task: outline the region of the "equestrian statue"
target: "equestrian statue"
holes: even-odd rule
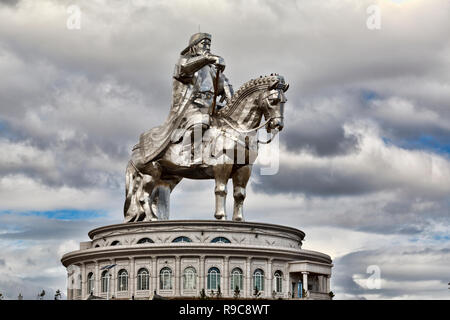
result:
[[[257,154],[259,141],[256,131],[264,127],[272,136],[267,143],[283,128],[283,111],[286,100],[285,93],[289,86],[280,75],[274,74],[247,81],[236,93],[223,73],[225,66],[224,58],[210,53],[211,35],[207,33],[195,33],[190,39],[188,46],[182,51],[173,75],[173,97],[169,115],[164,123],[141,134],[138,143],[133,147],[131,157],[126,170],[126,197],[124,207],[125,222],[165,220],[169,218],[170,193],[183,178],[196,179],[215,179],[215,219],[226,220],[226,208],[227,182],[231,177],[233,184],[234,207],[232,221],[243,221],[243,204],[246,194],[246,189]]]

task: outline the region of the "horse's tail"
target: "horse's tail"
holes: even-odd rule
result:
[[[135,188],[136,183],[141,183],[140,171],[139,173],[131,159],[128,163],[126,170],[125,196],[124,208],[124,212],[125,222],[135,221],[139,216],[138,212],[136,212],[137,207],[133,206],[133,201],[136,196],[136,186]]]

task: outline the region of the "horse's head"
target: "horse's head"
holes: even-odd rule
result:
[[[266,92],[261,93],[260,99],[262,99],[261,104],[262,109],[263,107],[264,117],[271,120],[266,124],[266,129],[269,133],[273,129],[282,130],[284,126],[283,119],[284,109],[284,105],[287,100],[284,93],[289,89],[289,85],[285,83],[283,76],[275,75]]]

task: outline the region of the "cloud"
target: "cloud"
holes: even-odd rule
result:
[[[448,158],[439,155],[418,150],[407,150],[391,145],[385,144],[376,127],[369,124],[358,123],[346,126],[346,135],[354,137],[358,141],[356,150],[351,153],[326,158],[317,156],[308,152],[293,153],[285,149],[280,151],[280,171],[277,175],[262,177],[254,184],[255,190],[273,193],[287,192],[302,193],[309,195],[335,196],[340,195],[358,195],[385,190],[400,191],[418,196],[442,198],[450,192],[450,163]]]
[[[60,241],[73,239],[81,236],[85,237],[84,231],[99,225],[95,222],[91,222],[83,220],[78,221],[58,219],[49,219],[45,217],[31,214],[1,214],[0,219],[1,225],[6,227],[0,228],[0,238],[6,240],[15,240],[19,241],[34,240],[58,240]]]
[[[365,297],[376,299],[396,298],[401,299],[429,299],[433,297],[439,299],[448,299],[448,280],[450,276],[448,265],[450,261],[450,253],[448,248],[434,248],[424,247],[420,248],[410,247],[385,248],[374,250],[357,251],[343,256],[335,260],[335,271],[334,283],[337,297],[356,298]],[[368,266],[377,266],[380,271],[380,289],[375,288],[368,283],[369,278],[373,276],[372,272],[367,273]],[[338,291],[345,288],[345,292]]]

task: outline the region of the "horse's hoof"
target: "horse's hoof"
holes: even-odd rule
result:
[[[233,221],[240,221],[238,222],[243,221],[243,217],[241,216],[236,216],[238,217],[233,217]]]
[[[226,220],[226,218],[225,214],[221,213],[223,214],[215,214],[215,218],[218,220]]]

